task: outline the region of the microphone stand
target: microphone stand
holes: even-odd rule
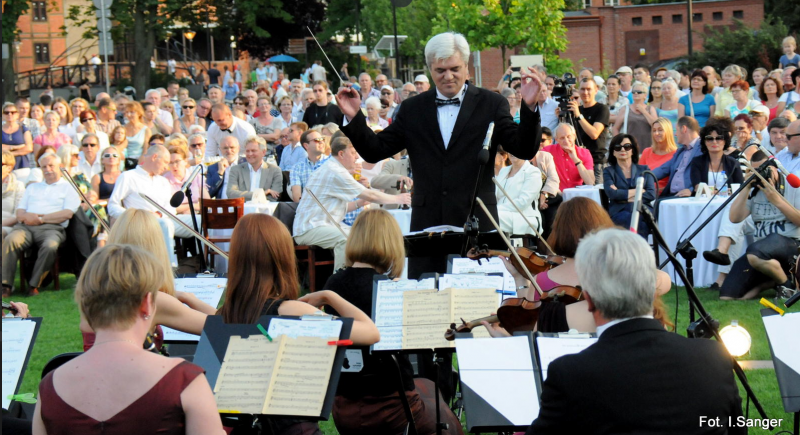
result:
[[[198,225],[197,218],[193,203],[191,184],[185,190],[185,194],[188,201],[192,221],[195,232],[200,233],[200,230]],[[202,244],[197,240],[194,241],[198,250],[198,254],[200,257],[200,269],[205,273],[209,273],[205,261],[205,257]],[[202,202],[203,193],[202,176],[204,169],[201,162],[200,174],[201,176],[201,189],[200,198]]]
[[[479,231],[479,221],[475,214],[476,199],[478,198],[478,192],[482,177],[483,172],[488,161],[488,156],[484,156],[482,152],[478,156],[479,163],[478,174],[473,192],[470,210],[464,225],[464,236],[461,254],[462,257],[466,257],[467,252],[473,247],[477,247]]]
[[[693,283],[686,274],[680,262],[675,255],[671,252],[651,212],[647,207],[640,205],[640,214],[650,227],[654,242],[665,250],[667,256],[684,285],[692,307],[700,314],[699,324],[693,329],[691,325],[687,332],[688,338],[708,338],[715,337],[719,343],[723,343],[719,333],[719,321],[713,319],[704,307],[693,287]],[[768,419],[767,414],[753,391],[741,367],[735,357],[731,356],[734,366],[734,371],[743,387],[762,419]],[[753,175],[735,193],[739,193],[746,184],[752,181],[757,176]],[[716,213],[725,207],[720,207]]]

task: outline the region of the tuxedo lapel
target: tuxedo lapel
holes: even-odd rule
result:
[[[460,134],[464,129],[478,104],[478,89],[473,85],[469,85],[463,99],[453,131],[447,149],[452,151],[454,144],[456,144]]]

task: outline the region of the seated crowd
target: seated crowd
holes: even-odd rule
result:
[[[152,433],[224,433],[211,390],[200,366],[143,350],[142,342],[163,349],[163,326],[199,335],[208,316],[220,315],[226,323],[254,324],[261,315],[302,316],[320,311],[354,319],[349,352],[358,353],[364,370],[341,375],[331,416],[340,434],[404,433],[407,412],[398,399],[398,382],[407,396],[419,433],[435,434],[439,407],[449,435],[464,433],[460,423],[427,377],[416,377],[407,354],[394,359],[368,351],[381,337],[373,321],[372,279],[376,274],[400,279],[406,266],[403,234],[389,210],[412,204],[413,168],[405,151],[375,163],[364,161],[340,127],[346,124],[320,64],[314,63],[300,79],[289,80],[267,63],[254,70],[256,87],[244,90],[234,74],[218,86],[220,72],[200,72],[208,84],[205,97],[193,99],[175,83],[147,91],[141,103],[128,95],[99,94],[94,102],[45,97],[36,105],[23,98],[3,105],[3,298],[12,296],[18,264],[29,296],[37,295],[50,281],[60,258],[73,260],[85,353],[44,377],[33,421],[33,433],[99,433]],[[563,111],[551,94],[559,79],[536,66],[543,86],[536,98],[543,129],[538,151],[530,161],[499,150],[494,165],[499,226],[504,232],[527,241],[540,238],[564,261],[530,280],[505,261],[521,295],[532,301],[545,300],[549,291],[566,286],[582,289],[585,299],[572,304],[546,302],[531,329],[546,332],[597,332],[607,354],[560,359],[543,385],[542,410],[528,433],[586,432],[613,403],[597,404],[598,417],[569,418],[563,406],[581,381],[568,375],[616,363],[648,365],[675,357],[682,368],[706,364],[706,371],[672,384],[663,379],[637,379],[664,394],[660,399],[645,398],[627,420],[634,427],[669,424],[647,409],[672,405],[681,388],[717,380],[702,399],[705,416],[739,416],[741,405],[725,351],[718,344],[693,345],[666,330],[673,329],[662,298],[672,287],[668,274],[657,270],[652,250],[645,241],[653,228],[640,219],[636,236],[615,227],[630,227],[637,178],[644,177],[643,206],[656,213],[661,202],[705,192],[727,195],[748,176],[750,166],[760,168],[768,182],[750,182],[722,215],[717,248],[702,253],[704,260],[723,266],[713,287],[723,299],[750,299],[773,287],[783,296],[795,293],[794,258],[800,245],[800,194],[769,161],[772,155],[792,173],[800,175],[800,69],[790,63],[779,71],[753,70],[751,86],[746,69],[736,65],[680,71],[624,66],[605,79],[583,69]],[[193,239],[193,234],[161,211],[192,227],[192,208],[200,221],[201,200],[237,198],[295,208],[293,226],[262,212],[240,217],[231,235],[226,292],[220,309],[175,289],[176,239]],[[367,125],[376,134],[403,117],[403,101],[432,90],[424,74],[410,84],[364,73],[350,79],[360,96]],[[311,245],[333,251],[334,273],[322,289],[300,297],[296,245]],[[317,421],[267,417],[260,423],[276,434],[320,434]],[[496,90],[507,99],[512,118],[519,123],[522,101],[520,81],[508,71]],[[606,206],[583,196],[564,201],[565,191],[582,186],[601,188]],[[649,340],[662,346],[657,355],[643,355],[630,340]],[[498,324],[483,322],[493,337],[511,335]],[[191,191],[180,203],[171,201],[183,188]],[[88,375],[96,379],[96,388],[84,388]],[[609,390],[598,384],[594,398]],[[65,176],[87,197],[85,203]],[[746,236],[756,241],[743,249]],[[672,423],[693,428],[688,420]],[[634,331],[639,338],[621,338]]]

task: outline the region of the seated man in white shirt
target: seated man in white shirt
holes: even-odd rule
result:
[[[173,237],[192,237],[191,233],[180,225],[176,225],[169,217],[165,216],[140,195],[145,194],[162,207],[174,215],[176,209],[169,204],[174,192],[168,180],[162,176],[169,168],[170,155],[165,147],[161,145],[151,145],[139,160],[139,164],[135,169],[123,172],[117,180],[113,191],[108,201],[108,213],[113,223],[128,208],[133,208],[151,211],[157,216],[173,267],[177,265],[177,259],[174,252],[174,242]],[[185,223],[191,225],[191,215],[181,215],[177,217]]]
[[[227,188],[227,198],[234,198],[244,197],[246,201],[252,200],[254,195],[259,189],[263,191],[268,201],[277,201],[283,190],[282,186],[283,178],[280,168],[263,161],[267,151],[267,145],[264,139],[254,135],[246,140],[245,148],[246,162],[232,167],[230,171],[230,176]]]
[[[157,89],[149,89],[145,95],[145,100],[154,105],[157,109],[157,115],[154,120],[154,123],[162,134],[167,135],[171,134],[173,130],[174,120],[170,113],[160,108],[162,100],[161,92]]]
[[[206,142],[205,135],[200,133],[195,133],[188,136],[188,148],[190,156],[188,161],[190,166],[194,166],[203,163],[206,159]]]
[[[332,142],[331,149],[332,158],[312,173],[304,189],[314,193],[333,218],[334,222],[340,223],[348,212],[364,206],[368,201],[382,204],[410,204],[410,194],[389,195],[375,190],[368,189],[354,179],[350,172],[358,158],[358,154],[347,137],[339,137]],[[298,206],[293,228],[294,240],[301,245],[313,245],[328,249],[334,249],[334,270],[344,267],[346,237],[340,229],[347,235],[350,227],[339,223],[339,230],[334,226],[310,195],[303,195]]]
[[[208,129],[207,136],[206,154],[212,157],[218,155],[219,145],[224,138],[230,136],[235,136],[239,144],[244,144],[248,137],[256,135],[254,127],[244,120],[234,117],[229,107],[224,104],[215,104],[212,108],[211,116],[214,122]]]
[[[81,140],[81,150],[79,154],[78,172],[83,173],[87,180],[91,180],[94,176],[103,172],[102,162],[100,156],[100,142],[98,136],[93,133],[86,133]]]
[[[29,280],[29,296],[37,295],[42,282],[52,268],[59,247],[66,239],[65,229],[69,221],[80,206],[80,198],[67,181],[63,180],[59,168],[62,162],[55,154],[45,153],[38,161],[44,177],[44,181],[32,184],[27,187],[16,210],[17,222],[10,233],[4,238],[2,248],[2,275],[3,297],[10,296],[16,272],[16,267],[19,255],[34,246],[38,247],[38,256]]]

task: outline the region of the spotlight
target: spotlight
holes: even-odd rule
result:
[[[751,337],[747,330],[739,325],[737,320],[732,320],[730,325],[723,328],[720,332],[720,337],[731,355],[735,357],[741,357],[749,352],[751,345]]]

